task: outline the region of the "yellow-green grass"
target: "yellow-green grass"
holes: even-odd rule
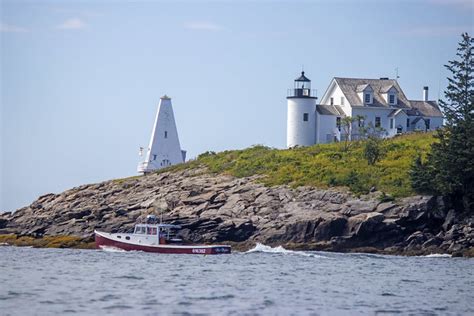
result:
[[[14,246],[31,246],[37,248],[68,248],[89,249],[94,248],[95,244],[96,243],[92,242],[86,241],[80,237],[72,236],[47,236],[40,238],[35,238],[27,236],[22,236],[20,237],[14,234],[7,234],[3,235],[0,235],[0,244],[6,244]]]
[[[375,165],[369,165],[363,154],[365,141],[352,141],[348,150],[344,150],[344,143],[321,144],[313,146],[282,150],[274,149],[258,145],[242,150],[230,150],[217,153],[208,152],[201,155],[195,160],[161,170],[160,172],[183,170],[187,168],[195,168],[203,165],[207,167],[210,172],[228,174],[238,177],[245,177],[255,175],[263,175],[260,181],[269,186],[286,184],[293,187],[304,186],[310,186],[323,188],[332,187],[347,187],[356,194],[368,192],[372,187],[394,197],[405,197],[415,194],[410,184],[409,169],[415,157],[419,154],[425,157],[434,141],[432,133],[414,133],[383,140],[381,144],[383,155]]]

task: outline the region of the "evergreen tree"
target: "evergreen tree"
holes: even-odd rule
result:
[[[448,79],[449,83],[445,93],[446,101],[440,100],[440,105],[445,115],[445,126],[434,136],[438,139],[432,146],[427,163],[431,171],[425,174],[431,182],[431,186],[438,193],[451,196],[455,202],[462,202],[463,209],[472,211],[474,207],[474,111],[474,82],[473,71],[474,67],[473,48],[474,40],[465,32],[457,50],[457,58],[444,66],[452,73],[452,77]]]
[[[421,155],[418,155],[415,159],[411,167],[409,174],[411,182],[412,187],[418,192],[431,194],[435,191],[432,186],[431,177],[427,165],[422,162]]]

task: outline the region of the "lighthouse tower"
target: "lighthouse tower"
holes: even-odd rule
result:
[[[309,146],[315,144],[316,134],[316,102],[317,98],[311,90],[311,82],[305,75],[304,70],[294,82],[294,88],[289,90],[287,101],[288,112],[287,113],[287,147],[290,148],[296,146]]]
[[[140,163],[137,170],[140,174],[144,174],[172,165],[185,162],[186,152],[181,149],[176,125],[172,108],[171,99],[166,95],[160,98],[158,109],[153,128],[149,145],[145,157],[145,161]]]

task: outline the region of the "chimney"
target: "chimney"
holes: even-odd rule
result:
[[[424,86],[423,89],[423,101],[428,101],[428,88],[429,90],[428,86]]]

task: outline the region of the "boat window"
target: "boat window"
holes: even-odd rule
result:
[[[125,237],[126,240],[130,240],[130,237],[128,236]]]
[[[146,227],[140,226],[139,226],[135,228],[135,234],[146,234]]]
[[[147,234],[152,235],[156,235],[156,227],[148,227],[147,230]]]
[[[122,236],[118,236],[116,237],[120,239],[121,237]]]

